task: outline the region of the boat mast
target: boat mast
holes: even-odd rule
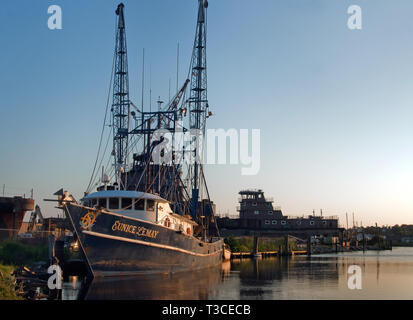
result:
[[[205,123],[208,106],[207,93],[207,75],[206,52],[206,24],[205,13],[209,3],[205,0],[198,0],[199,4],[196,33],[191,63],[191,86],[189,102],[190,116],[190,129],[198,130],[199,133],[204,134],[205,132]],[[199,196],[199,192],[201,184],[201,165],[198,161],[197,153],[201,151],[195,149],[200,146],[196,145],[194,152],[194,159],[191,185],[192,183],[191,216],[196,220]]]
[[[128,143],[129,119],[130,107],[127,51],[124,12],[124,4],[120,3],[116,11],[118,17],[115,50],[115,70],[113,88],[113,101],[112,108],[113,130],[113,151],[115,166],[115,177],[120,189],[125,188],[126,183],[121,181],[122,174],[124,171],[126,176],[127,155]]]

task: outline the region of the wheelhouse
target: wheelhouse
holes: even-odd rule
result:
[[[197,225],[194,221],[174,213],[171,209],[168,201],[162,198],[157,195],[135,191],[117,190],[106,190],[93,193],[86,196],[82,199],[82,204],[87,207],[105,209],[125,216],[155,223],[174,230],[179,231],[188,235],[193,235],[194,226]]]

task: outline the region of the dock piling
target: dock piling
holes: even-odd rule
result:
[[[254,241],[253,252],[253,256],[254,258],[258,258],[262,256],[261,255],[258,251],[259,237],[256,235],[254,235]]]
[[[310,235],[307,239],[307,256],[311,256],[311,237]]]
[[[289,244],[288,239],[289,241],[289,237],[290,236],[286,235],[284,237],[284,255],[287,256],[289,255]]]

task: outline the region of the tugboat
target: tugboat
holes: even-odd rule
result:
[[[199,4],[197,19],[196,35],[191,63],[191,79],[186,80],[180,91],[162,109],[162,102],[158,100],[158,111],[145,111],[143,104],[138,109],[129,98],[128,69],[125,24],[124,5],[119,3],[116,11],[117,21],[117,31],[112,84],[113,96],[111,109],[112,117],[110,125],[104,123],[103,131],[110,126],[113,148],[107,157],[99,150],[90,182],[84,197],[78,203],[70,193],[62,189],[55,193],[58,197],[59,207],[64,211],[72,226],[91,276],[114,276],[147,273],[171,273],[217,266],[223,261],[224,243],[219,233],[214,214],[214,204],[210,199],[201,161],[196,156],[189,164],[185,155],[197,152],[199,145],[191,143],[181,147],[169,149],[164,145],[165,139],[157,134],[160,129],[168,131],[173,140],[190,131],[205,132],[205,121],[211,115],[207,99],[206,54],[206,10],[209,4],[204,0],[198,0]],[[104,159],[114,164],[108,169],[102,168],[102,176],[97,178],[100,165]],[[182,100],[190,83],[188,100]],[[158,155],[171,154],[168,161]],[[98,191],[91,192],[96,186]]]

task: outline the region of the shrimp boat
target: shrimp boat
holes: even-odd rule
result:
[[[68,192],[61,189],[56,193],[60,207],[70,221],[91,276],[108,276],[131,275],[143,273],[170,273],[216,266],[223,262],[224,244],[219,232],[214,215],[215,206],[210,199],[202,164],[202,156],[190,157],[200,149],[190,132],[204,133],[206,120],[211,116],[207,99],[206,54],[206,11],[209,4],[204,0],[198,0],[199,4],[197,18],[196,35],[190,67],[190,77],[170,101],[162,107],[163,102],[158,101],[158,110],[145,110],[143,103],[139,108],[129,99],[128,68],[125,25],[124,4],[119,4],[116,11],[117,27],[115,49],[111,83],[112,92],[111,123],[106,123],[106,114],[94,170],[84,197],[79,202]],[[109,133],[106,147],[113,141],[113,150],[101,152],[106,129]],[[188,143],[168,145],[167,141],[177,141],[189,136]],[[159,130],[167,133],[167,138],[159,134]],[[100,165],[107,162],[108,166],[103,166],[100,174]]]

